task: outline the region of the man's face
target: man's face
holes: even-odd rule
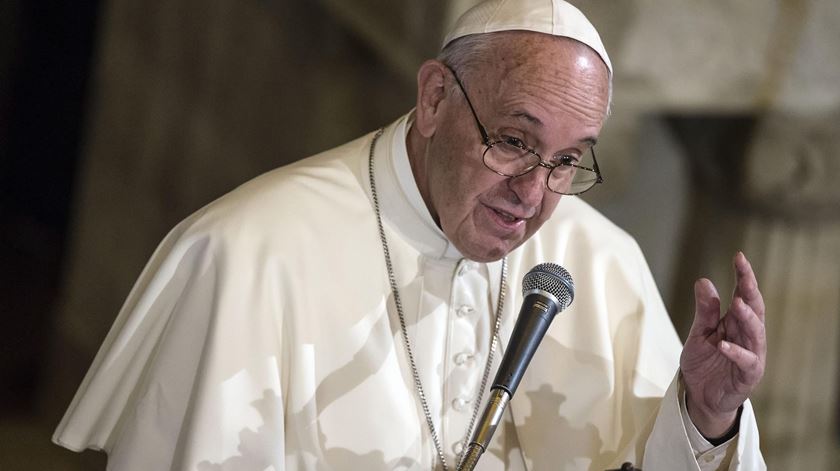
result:
[[[606,115],[608,104],[608,79],[606,67],[595,52],[574,41],[533,33],[511,33],[512,39],[495,52],[495,59],[461,76],[467,94],[492,140],[503,136],[516,138],[548,160],[549,156],[564,154],[584,155],[596,140]],[[546,187],[547,168],[539,167],[524,175],[515,178],[500,176],[484,166],[482,157],[485,147],[463,94],[459,90],[445,95],[435,119],[434,135],[428,140],[419,186],[432,214],[445,234],[466,258],[478,261],[498,260],[532,236],[551,215],[561,196]],[[446,79],[448,89],[457,86],[450,72]]]

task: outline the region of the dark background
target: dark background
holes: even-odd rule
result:
[[[53,313],[62,273],[74,192],[82,154],[82,137],[87,116],[86,109],[92,64],[94,60],[100,1],[82,0],[73,2],[21,1],[3,0],[0,14],[3,34],[0,61],[0,151],[2,166],[0,181],[0,310],[3,321],[0,340],[3,356],[0,371],[5,386],[0,389],[0,406],[4,415],[33,410],[35,406],[54,319]]]

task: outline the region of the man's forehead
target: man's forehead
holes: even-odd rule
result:
[[[493,88],[502,94],[507,95],[534,84],[539,90],[540,83],[550,82],[589,88],[586,92],[597,93],[602,86],[607,91],[610,79],[608,70],[595,51],[574,39],[550,36],[538,32],[509,32],[491,33],[495,37],[489,56],[477,66],[478,70],[472,73],[473,77],[483,77],[495,84]]]
[[[502,116],[507,116],[528,128],[549,130],[558,125],[557,118],[564,117],[589,127],[600,127],[607,114],[609,95],[609,78],[607,70],[595,51],[582,44],[566,38],[546,37],[540,41],[529,43],[530,48],[517,46],[518,41],[508,37],[511,33],[497,33],[504,36],[502,50],[495,61],[487,61],[488,69],[471,71],[477,92],[486,94],[489,106]],[[516,34],[521,37],[539,35],[529,32]]]
[[[504,31],[485,34],[485,37],[495,36],[493,52],[497,61],[508,62],[508,66],[516,66],[531,65],[535,67],[550,65],[559,61],[595,63],[608,70],[600,59],[598,53],[587,45],[571,38],[555,36],[537,32],[525,31]]]

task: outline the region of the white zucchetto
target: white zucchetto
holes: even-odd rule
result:
[[[443,43],[443,48],[454,40],[472,34],[519,30],[537,32],[574,39],[588,46],[598,53],[612,75],[612,66],[598,32],[580,10],[564,0],[488,0],[473,7],[462,15],[447,35]]]

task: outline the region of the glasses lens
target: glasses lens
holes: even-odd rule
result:
[[[597,174],[593,171],[587,169],[563,166],[554,169],[550,175],[548,184],[550,189],[555,192],[570,195],[580,194],[592,188],[597,182]]]
[[[551,190],[559,193],[572,195],[584,192],[592,188],[598,182],[598,175],[594,170],[594,160],[591,152],[586,152],[575,165],[561,165],[553,169],[548,180],[548,185]]]
[[[540,158],[529,150],[521,148],[503,141],[499,141],[494,143],[485,150],[484,157],[484,162],[487,167],[499,174],[512,177],[521,175],[529,171],[539,164]]]

